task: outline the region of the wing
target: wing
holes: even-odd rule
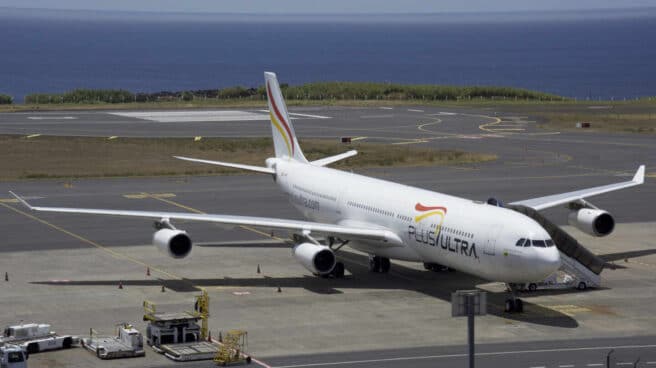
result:
[[[589,197],[609,192],[644,184],[645,166],[641,165],[636,172],[632,180],[608,185],[601,186],[559,194],[536,198],[510,203],[510,205],[521,205],[530,207],[536,210],[540,210],[571,202],[583,199]]]
[[[157,219],[169,219],[208,222],[231,226],[231,227],[246,226],[269,230],[284,230],[294,233],[308,232],[328,236],[334,236],[347,240],[366,240],[375,242],[383,246],[402,246],[403,242],[397,234],[389,230],[380,228],[370,228],[363,226],[349,226],[303,221],[262,217],[240,216],[217,214],[202,214],[175,212],[143,211],[100,209],[54,207],[46,207],[32,206],[22,198],[14,193],[10,192],[17,200],[31,210],[36,211],[64,213],[100,215]]]

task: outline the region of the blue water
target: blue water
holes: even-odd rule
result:
[[[293,84],[322,80],[340,80],[467,85],[494,85],[530,88],[578,98],[630,98],[656,95],[656,11],[648,10],[639,16],[594,17],[587,19],[550,17],[499,21],[492,16],[459,21],[449,20],[443,17],[396,16],[392,19],[357,17],[348,21],[316,18],[270,19],[263,17],[213,17],[148,19],[148,15],[108,17],[49,15],[0,8],[0,92],[12,95],[19,101],[29,92],[59,92],[76,88],[120,88],[136,91],[149,91],[217,88],[236,85],[255,86],[262,84],[262,72],[267,69],[277,72],[282,82]]]

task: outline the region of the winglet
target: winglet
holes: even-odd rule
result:
[[[632,180],[634,182],[638,184],[643,184],[644,182],[645,169],[645,165],[641,165],[636,172]]]
[[[26,207],[31,210],[33,209],[33,207],[21,197],[11,191],[8,192],[22,204]]]

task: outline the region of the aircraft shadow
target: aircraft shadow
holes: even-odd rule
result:
[[[256,275],[246,278],[234,278],[230,277],[218,278],[172,280],[154,279],[130,280],[101,280],[37,281],[32,284],[79,286],[117,286],[120,282],[125,286],[164,286],[170,290],[178,292],[192,292],[199,291],[198,287],[268,287],[274,290],[289,288],[302,288],[318,294],[342,294],[344,289],[404,290],[418,292],[449,303],[451,299],[451,293],[457,290],[474,289],[476,285],[487,281],[459,272],[434,272],[416,269],[393,263],[390,274],[380,274],[370,273],[366,266],[368,260],[366,256],[343,250],[337,254],[349,273],[343,279],[330,279],[311,276],[285,277],[275,277]],[[504,313],[504,307],[507,296],[506,292],[488,292],[487,303],[488,314],[506,319],[554,327],[573,328],[578,327],[578,323],[574,318],[558,311],[524,300],[524,313]]]

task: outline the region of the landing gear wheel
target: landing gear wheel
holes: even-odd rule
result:
[[[388,273],[391,267],[391,263],[389,258],[387,258],[381,257],[381,265],[380,272],[383,273]]]
[[[381,262],[380,257],[371,255],[369,257],[369,271],[372,272],[379,272],[379,270],[381,266]]]
[[[523,301],[521,299],[517,298],[514,299],[510,298],[506,300],[505,305],[504,311],[507,313],[523,313],[524,309]]]
[[[515,301],[512,299],[506,299],[505,303],[505,307],[504,311],[507,313],[511,313],[514,312],[515,308]]]
[[[345,271],[345,267],[343,263],[341,262],[337,262],[332,272],[331,272],[335,279],[336,278],[344,278]]]
[[[577,288],[578,290],[582,291],[587,289],[587,284],[584,282],[582,281],[578,283]]]
[[[528,286],[528,291],[533,292],[535,292],[537,289],[537,284],[534,283],[530,283]]]
[[[381,273],[385,273],[389,272],[391,265],[389,258],[371,255],[369,257],[369,268],[370,272]]]
[[[62,345],[63,349],[70,349],[72,346],[72,338],[68,337],[63,340]]]

